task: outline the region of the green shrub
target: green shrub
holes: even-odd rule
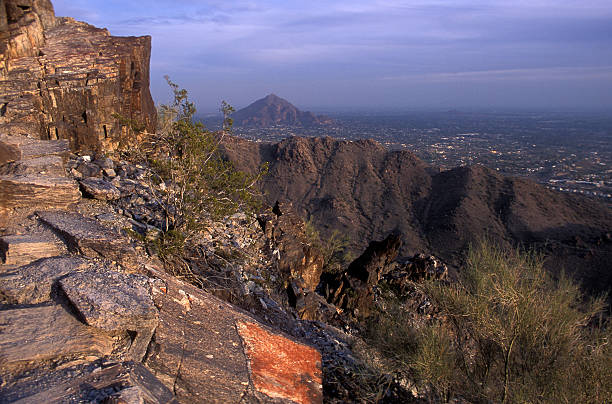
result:
[[[261,205],[261,195],[255,187],[256,183],[267,171],[267,167],[263,167],[256,175],[250,175],[235,169],[229,161],[224,160],[219,152],[219,146],[224,136],[231,132],[232,122],[230,116],[234,109],[226,103],[222,103],[224,118],[223,130],[219,132],[210,132],[201,123],[194,120],[196,109],[193,103],[188,100],[188,92],[165,77],[175,96],[172,105],[163,105],[158,108],[158,130],[138,146],[130,150],[131,159],[147,164],[150,169],[149,183],[163,212],[164,221],[161,234],[151,245],[162,259],[181,259],[185,251],[185,246],[193,240],[210,222],[232,214],[238,211],[251,212],[257,211]]]
[[[564,275],[555,281],[544,269],[541,256],[516,250],[511,251],[503,250],[482,242],[470,249],[458,283],[452,284],[430,281],[423,287],[439,314],[436,321],[430,321],[413,333],[417,336],[407,340],[414,349],[398,348],[397,352],[403,352],[401,366],[406,371],[413,370],[422,381],[432,387],[439,399],[447,399],[454,395],[478,403],[500,402],[527,403],[602,403],[612,398],[612,356],[609,322],[603,320],[605,298],[589,299],[582,295],[578,286]],[[411,327],[409,322],[395,322],[394,328]],[[599,325],[593,322],[599,317]]]
[[[335,229],[328,238],[323,238],[311,220],[305,222],[304,230],[309,241],[315,247],[322,253],[324,262],[323,267],[323,272],[330,273],[338,273],[345,269],[355,257],[348,249],[350,245],[350,238],[347,234],[343,234]]]

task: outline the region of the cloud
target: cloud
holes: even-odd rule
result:
[[[248,83],[252,91],[267,86],[281,85],[307,88],[314,83],[344,83],[336,91],[353,88],[369,91],[377,84],[395,82],[401,85],[419,80],[425,83],[482,83],[500,81],[533,83],[538,80],[555,83],[565,80],[591,82],[599,80],[609,84],[612,61],[612,7],[609,0],[316,0],[249,0],[224,1],[216,0],[151,0],[145,3],[133,0],[53,0],[59,14],[70,15],[110,29],[112,34],[127,35],[151,34],[153,38],[152,72],[157,75],[181,76],[185,87],[202,87],[200,83],[206,80],[211,97],[227,90],[227,83]],[[318,91],[331,92],[333,86],[321,86]]]
[[[512,81],[554,81],[559,80],[563,81],[578,80],[601,80],[612,81],[612,66],[605,66],[603,67],[562,67],[542,68],[520,69],[508,69],[454,72],[428,73],[381,77],[380,80],[385,81],[418,81],[441,82],[453,82]]]

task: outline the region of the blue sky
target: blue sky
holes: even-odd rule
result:
[[[168,100],[169,92],[162,77],[166,74],[189,91],[201,111],[216,111],[222,99],[239,108],[272,92],[300,106],[317,109],[344,108],[380,109],[389,108],[471,108],[478,107],[612,109],[612,0],[606,0],[369,0],[259,0],[255,1],[155,0],[53,0],[57,16],[73,17],[110,30],[113,35],[153,35],[153,49],[151,68],[152,92],[156,102]]]

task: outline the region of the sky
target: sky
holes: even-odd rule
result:
[[[170,94],[164,75],[188,90],[201,113],[217,111],[223,99],[238,109],[270,93],[275,93],[299,107],[322,111],[340,109],[382,110],[387,109],[490,108],[612,110],[612,0],[606,0],[287,0],[139,0],[52,0],[57,16],[69,16],[109,30],[114,35],[151,35],[153,46],[151,64],[151,91],[156,102],[168,102]]]

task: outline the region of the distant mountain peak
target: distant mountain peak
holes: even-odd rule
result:
[[[301,126],[305,127],[328,124],[332,122],[328,117],[317,116],[310,112],[306,111],[301,111],[289,102],[273,93],[271,93],[263,98],[238,111],[232,116],[237,126],[244,126],[267,127],[276,125],[297,126]]]

